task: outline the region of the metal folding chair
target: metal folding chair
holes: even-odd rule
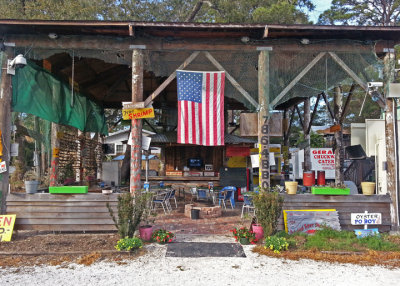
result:
[[[169,192],[165,192],[157,194],[153,197],[152,203],[153,205],[152,209],[156,210],[156,205],[161,205],[165,214],[167,214],[167,210],[169,213],[169,199],[168,201]]]
[[[250,213],[250,210],[252,210],[254,215],[255,215],[255,209],[254,205],[252,201],[252,197],[248,195],[244,195],[243,198],[244,198],[244,202],[242,208],[241,218],[243,218],[244,213],[244,209],[246,208],[248,213]]]

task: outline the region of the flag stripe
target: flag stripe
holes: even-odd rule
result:
[[[218,74],[216,73],[214,73],[214,89],[213,96],[214,94],[213,101],[213,110],[218,110],[217,105],[218,107],[218,96],[219,96],[217,83],[218,79]],[[219,116],[218,112],[214,112],[215,116],[213,122],[213,131],[212,133],[214,134],[213,141],[213,145],[218,145],[218,135],[217,124],[219,120]]]
[[[209,106],[210,98],[210,74],[208,73],[206,73],[206,90],[205,92],[206,96],[205,100],[206,112],[206,123],[205,127],[206,141],[205,145],[207,145],[208,146],[210,142],[210,134],[209,130],[210,118],[210,110]]]
[[[224,93],[225,77],[225,73],[221,73],[220,86],[220,97],[219,95],[220,101],[220,106],[219,110],[220,118],[220,130],[219,134],[220,138],[220,145],[224,145],[224,133],[225,135],[224,128],[225,127],[224,120]]]
[[[188,113],[189,103],[188,101],[184,101],[184,117],[185,129],[184,136],[185,134],[184,139],[184,143],[187,143],[188,141],[189,134],[187,128],[189,124],[189,120]]]

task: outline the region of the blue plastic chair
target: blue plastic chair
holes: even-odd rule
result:
[[[242,208],[241,218],[243,218],[244,212],[245,207],[246,208],[249,214],[250,210],[253,210],[254,216],[255,214],[255,208],[252,201],[252,197],[248,195],[244,195],[243,197],[244,201]]]
[[[226,201],[229,201],[232,209],[235,208],[234,192],[236,191],[236,187],[230,186],[226,186],[228,187],[224,187],[220,192],[218,196],[219,204],[220,206],[222,201],[223,204],[225,209],[226,209]]]
[[[201,199],[208,200],[207,191],[208,190],[202,189],[197,189],[197,200]]]

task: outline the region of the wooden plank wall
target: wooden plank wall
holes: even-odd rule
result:
[[[46,193],[40,194],[22,194],[12,193],[7,196],[7,214],[17,214],[17,218],[15,228],[17,230],[65,231],[116,231],[116,228],[111,218],[106,205],[107,201],[116,210],[118,194],[112,194],[108,195],[100,194],[71,194],[67,195],[59,194],[50,194]]]
[[[107,201],[115,209],[117,205],[117,200],[118,194],[105,195],[101,194],[60,195],[48,194],[20,194],[12,193],[7,196],[7,214],[17,214],[17,219],[15,229],[20,230],[66,231],[116,231],[115,227],[106,206]],[[389,231],[391,227],[390,220],[390,197],[387,195],[380,195],[366,196],[362,195],[340,196],[320,196],[303,194],[305,195],[285,195],[284,209],[336,209],[339,214],[339,218],[342,229],[347,230],[362,228],[362,226],[352,226],[350,220],[351,213],[362,213],[365,211],[382,213],[382,225],[370,226],[369,228],[377,227],[381,232],[385,232]],[[278,229],[284,229],[283,220],[281,216],[278,225]]]
[[[299,195],[285,195],[283,210],[320,209],[336,209],[339,214],[339,219],[342,230],[351,230],[364,228],[361,226],[355,226],[351,225],[351,213],[364,213],[366,210],[370,213],[382,213],[382,225],[371,225],[367,228],[377,228],[382,232],[387,232],[391,230],[390,209],[390,204],[391,200],[389,195],[376,195],[368,196],[362,195],[336,196],[314,195],[309,194]],[[282,230],[284,229],[283,218],[281,217],[278,223],[278,229]]]

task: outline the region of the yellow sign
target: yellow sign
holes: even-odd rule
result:
[[[59,156],[59,148],[53,148],[53,153],[52,157],[54,158],[58,158]]]
[[[11,241],[11,237],[12,235],[16,217],[15,213],[14,215],[0,215],[0,242],[3,241]]]
[[[125,120],[134,119],[149,118],[153,118],[155,117],[154,112],[154,108],[142,108],[140,109],[123,109],[122,111],[123,119]]]

